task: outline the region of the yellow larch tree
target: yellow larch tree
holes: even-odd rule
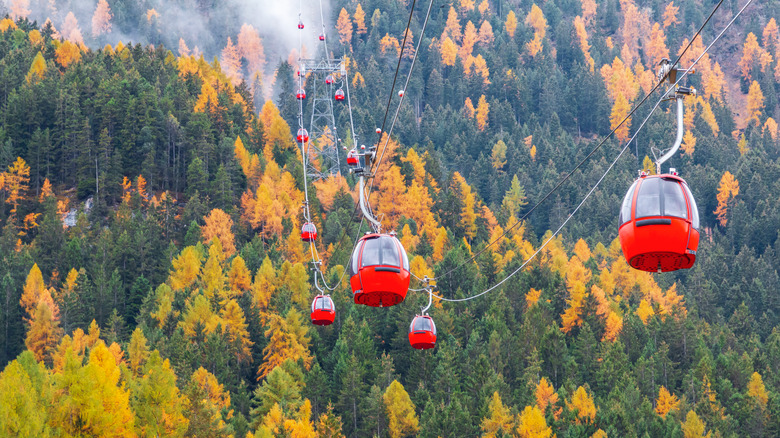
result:
[[[762,35],[762,41],[764,48],[768,50],[772,47],[776,49],[780,49],[780,34],[778,30],[778,26],[776,21],[774,17],[769,19],[769,20],[763,30]]]
[[[614,311],[610,311],[607,317],[605,327],[605,332],[602,338],[602,341],[613,342],[617,339],[622,329],[623,325],[623,318]]]
[[[25,161],[21,157],[17,157],[17,159],[9,166],[7,171],[3,174],[3,185],[7,194],[5,202],[12,206],[10,212],[13,217],[15,217],[19,204],[26,199],[26,195],[29,188],[30,172],[30,168]]]
[[[751,71],[754,61],[759,59],[764,51],[759,45],[756,35],[751,32],[749,32],[743,45],[742,52],[742,56],[739,62],[739,65],[742,77],[746,80],[751,80]]]
[[[512,10],[510,10],[506,17],[505,24],[505,31],[509,34],[510,38],[514,38],[515,33],[517,28],[518,22],[515,12]]]
[[[541,290],[536,289],[532,288],[526,293],[525,297],[527,308],[530,309],[535,306],[538,302],[541,296]]]
[[[478,33],[478,44],[483,47],[491,47],[495,40],[492,26],[488,20],[484,20],[480,26]]]
[[[725,171],[720,181],[716,198],[718,202],[716,210],[714,212],[721,226],[725,226],[727,223],[728,205],[730,200],[735,198],[739,193],[739,183],[733,175],[729,171]]]
[[[676,411],[679,407],[680,401],[677,396],[672,394],[662,385],[659,390],[658,396],[656,400],[656,407],[655,412],[660,416],[665,419],[667,414],[672,411]]]
[[[161,284],[155,291],[155,295],[154,300],[157,307],[156,310],[151,312],[149,315],[157,321],[160,328],[164,327],[168,320],[178,318],[179,312],[173,309],[174,291],[171,287],[166,284]]]
[[[317,198],[325,211],[330,211],[333,209],[336,198],[340,193],[350,193],[350,190],[345,178],[340,175],[331,175],[326,178],[316,181],[312,184],[317,188]]]
[[[410,398],[403,385],[396,380],[394,380],[387,388],[382,396],[388,420],[388,427],[391,438],[400,438],[408,436],[415,436],[419,430],[419,421],[415,411],[415,407]]]
[[[110,32],[112,27],[111,20],[114,17],[106,0],[99,0],[92,17],[92,24],[91,35],[94,37]]]
[[[203,240],[206,245],[211,245],[213,238],[218,238],[224,254],[224,258],[228,258],[234,254],[236,250],[234,240],[234,235],[232,231],[233,222],[230,216],[220,209],[213,209],[208,215],[204,217],[205,224],[201,229],[201,233]]]
[[[30,0],[11,0],[10,5],[10,16],[11,20],[16,21],[23,18],[27,17],[31,13],[30,4]]]
[[[339,40],[342,45],[347,48],[351,51],[351,42],[353,30],[353,24],[348,13],[345,8],[342,8],[339,14],[337,21],[336,26],[339,36]]]
[[[762,129],[763,134],[764,133],[768,132],[773,140],[777,141],[778,135],[778,124],[772,117],[768,117]]]
[[[687,413],[685,422],[682,422],[682,430],[684,438],[708,438],[712,435],[709,431],[705,436],[706,423],[698,417],[698,415],[692,410]]]
[[[488,405],[488,413],[486,417],[482,419],[480,427],[483,433],[482,438],[496,438],[502,436],[506,436],[510,435],[514,426],[514,420],[509,407],[504,406],[500,396],[496,390],[492,396]]]
[[[629,101],[633,101],[638,94],[640,86],[636,78],[629,65],[623,62],[619,57],[615,57],[612,64],[606,64],[601,67],[600,72],[604,80],[609,96],[610,100],[615,101],[620,94]]]
[[[475,0],[459,0],[460,6],[460,12],[464,15],[465,15],[469,12],[474,10],[475,6]]]
[[[354,22],[355,20],[356,30],[358,35],[363,35],[367,33],[367,29],[365,21],[365,13],[360,3],[358,3],[356,7],[355,13],[353,14]]]
[[[147,339],[145,336],[141,327],[136,327],[131,336],[130,342],[128,346],[128,357],[131,371],[137,375],[141,373],[141,368],[148,358],[150,353],[149,351]]]
[[[284,318],[277,314],[271,313],[264,316],[269,321],[264,335],[268,338],[268,343],[263,350],[263,361],[258,370],[258,379],[262,379],[275,368],[288,359],[295,361],[301,359],[307,370],[311,365],[312,359],[309,349],[308,328],[302,324],[301,314],[293,307]]]
[[[51,300],[51,296],[44,283],[42,273],[36,263],[31,268],[27,276],[21,297],[19,303],[27,315],[27,318],[31,318],[36,313],[39,302],[43,300],[47,301]],[[45,296],[49,293],[48,300]]]
[[[382,54],[387,54],[387,52],[391,52],[390,54],[395,56],[399,56],[401,48],[398,39],[389,35],[388,32],[380,41],[380,50]]]
[[[590,49],[591,47],[588,41],[588,38],[585,21],[582,17],[578,16],[574,20],[574,26],[579,42],[580,47],[591,72],[595,71],[594,70],[595,62],[590,53]]]
[[[646,299],[642,299],[635,313],[640,318],[644,325],[647,325],[649,318],[655,314],[655,313],[652,307]]]
[[[62,29],[62,36],[69,41],[70,41],[79,46],[84,47],[84,42],[82,33],[78,23],[78,21],[73,12],[69,12],[66,17]]]
[[[520,414],[517,422],[518,426],[516,430],[517,434],[520,438],[550,438],[552,435],[552,430],[546,423],[545,417],[538,407],[534,406],[526,406],[521,414]]]
[[[238,47],[234,45],[231,37],[228,37],[226,45],[221,52],[220,65],[224,73],[233,84],[235,86],[242,82],[242,69],[241,56]]]
[[[546,377],[542,377],[536,387],[534,394],[536,401],[536,405],[542,413],[546,412],[548,406],[554,406],[558,401],[558,395],[551,384]]]
[[[411,29],[407,29],[405,39],[403,50],[403,58],[408,59],[413,59],[415,52],[414,42],[413,44],[414,38],[413,33]]]
[[[567,408],[571,411],[575,411],[577,416],[576,424],[587,424],[591,423],[595,420],[596,412],[597,410],[592,397],[584,387],[579,386],[572,396],[570,401],[566,401]]]
[[[237,46],[239,54],[247,61],[247,68],[251,76],[257,72],[262,73],[264,69],[266,61],[262,42],[258,32],[254,27],[248,24],[244,23],[241,28],[237,38]]]
[[[34,58],[26,77],[27,83],[36,83],[43,79],[45,74],[46,68],[46,63],[44,58],[41,52],[39,51]]]
[[[219,239],[215,237],[208,249],[208,257],[201,273],[201,282],[203,286],[203,292],[210,301],[216,296],[221,298],[226,282],[226,278],[223,272],[223,268],[222,263],[224,259],[224,255],[222,249]]]
[[[679,7],[674,5],[673,1],[666,5],[663,15],[663,26],[665,29],[675,24],[681,23],[677,17],[679,11]]]
[[[159,351],[155,350],[151,355],[148,362],[144,367],[143,375],[137,379],[130,382],[131,396],[130,402],[137,421],[136,430],[141,437],[161,436],[182,437],[187,430],[189,423],[183,412],[187,404],[186,398],[182,396],[176,385],[176,375],[172,369],[169,360],[161,357]]]
[[[252,357],[250,348],[254,344],[249,338],[245,316],[243,311],[236,300],[230,299],[224,306],[220,315],[222,328],[222,333],[227,335],[227,340],[229,344],[234,351],[239,364],[252,361]]]
[[[460,195],[460,199],[462,206],[460,213],[460,220],[459,224],[464,231],[465,235],[470,239],[474,238],[477,230],[476,221],[477,217],[476,210],[476,196],[473,192],[472,189],[458,171],[453,173],[453,184],[457,189]]]
[[[475,116],[477,124],[478,131],[484,131],[488,124],[489,106],[485,96],[481,95],[479,99],[478,104],[476,108]]]
[[[475,113],[475,109],[471,100],[470,97],[466,97],[464,104],[464,115],[468,118],[473,118]]]
[[[532,57],[536,57],[543,49],[543,40],[546,34],[547,22],[541,9],[534,3],[531,8],[531,10],[525,19],[525,23],[534,29],[534,37],[532,41],[528,42],[525,46],[527,51]]]
[[[459,20],[457,14],[456,10],[451,6],[449,10],[444,30],[443,31],[440,40],[444,41],[443,40],[449,37],[455,42],[459,42],[461,38],[461,28]]]
[[[666,45],[666,37],[663,29],[659,23],[655,23],[652,28],[648,46],[644,50],[647,56],[647,60],[650,65],[657,65],[660,60],[664,58],[669,58],[669,50]]]
[[[61,339],[63,332],[59,325],[59,321],[54,316],[50,304],[45,301],[40,301],[37,305],[36,309],[30,320],[30,325],[25,338],[25,345],[34,355],[36,360],[50,364],[52,363],[52,355]]]
[[[764,96],[760,86],[757,81],[752,81],[749,90],[747,98],[747,114],[745,120],[748,125],[752,123],[760,124],[760,117],[764,108]]]
[[[581,4],[582,16],[586,25],[591,25],[594,18],[597,12],[597,5],[595,0],[581,0]]]
[[[387,226],[391,229],[396,229],[398,222],[402,215],[403,201],[406,187],[399,167],[395,165],[392,165],[384,171],[382,176],[377,185],[378,189],[376,199],[377,213],[384,216],[384,220]]]
[[[184,312],[181,321],[177,324],[183,331],[185,335],[189,340],[193,341],[200,335],[208,335],[214,332],[217,327],[221,322],[219,317],[213,310],[206,296],[202,294],[198,294],[190,303]]]
[[[474,46],[478,40],[478,36],[477,29],[471,21],[468,21],[463,31],[463,35],[459,53],[460,58],[465,62],[471,55],[473,51]]]
[[[507,151],[507,145],[502,141],[504,140],[499,140],[493,147],[491,153],[491,163],[493,168],[497,170],[501,170],[506,165],[507,161],[506,155]]]
[[[243,292],[249,290],[252,282],[251,273],[247,267],[243,258],[239,254],[232,260],[230,269],[227,276],[228,284],[231,290]]]
[[[135,419],[129,403],[129,392],[120,381],[120,370],[113,355],[101,340],[91,349],[88,364],[81,366],[81,358],[77,358],[73,352],[67,353],[66,364],[61,375],[55,376],[54,399],[58,401],[51,411],[50,424],[56,424],[61,432],[67,436],[101,436],[130,437],[135,436]]]
[[[753,372],[747,386],[747,394],[762,410],[766,409],[768,401],[768,395],[761,376],[758,372]]]
[[[696,137],[692,133],[690,130],[687,130],[683,138],[683,142],[681,146],[682,151],[684,156],[692,156],[695,150],[696,141]]]
[[[270,300],[276,289],[277,280],[276,273],[270,259],[267,255],[255,275],[251,290],[252,300],[253,307],[263,314],[267,311],[270,304]]]
[[[230,392],[224,389],[224,385],[219,383],[218,379],[211,373],[202,367],[199,367],[192,375],[190,379],[190,385],[199,389],[194,393],[204,395],[203,399],[199,401],[205,404],[205,412],[211,412],[213,416],[211,422],[215,427],[211,432],[218,436],[222,436],[227,435],[227,425],[226,420],[230,420],[233,416],[233,409],[230,408],[231,404]]]
[[[624,123],[619,125],[628,114],[630,110],[630,106],[628,100],[620,93],[615,100],[610,115],[610,128],[615,129],[615,137],[622,143],[629,139],[629,131],[631,123],[631,118],[626,119]]]
[[[457,58],[458,50],[458,46],[453,41],[450,37],[446,37],[442,42],[441,46],[441,50],[442,64],[446,66],[453,66]]]
[[[175,291],[179,291],[191,286],[200,274],[203,255],[195,246],[184,247],[179,256],[172,261],[173,270],[169,274],[169,281],[171,288]]]

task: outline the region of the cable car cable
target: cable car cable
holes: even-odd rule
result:
[[[433,0],[431,0],[426,15],[421,32],[419,36],[417,47],[413,56],[412,63],[405,84],[405,90],[409,82],[424,33],[431,12]],[[403,47],[399,56],[399,60],[393,82],[381,131],[384,132],[385,123],[389,110],[393,95],[393,93],[403,54]],[[386,150],[388,142],[398,114],[398,109],[394,118],[387,136],[387,140],[385,147],[378,163],[374,168],[376,170]],[[410,14],[409,21],[404,35],[403,46],[405,46],[406,36],[407,36],[416,0],[413,0],[412,8]],[[352,117],[349,91],[349,81],[347,76],[347,99],[350,106],[350,117]],[[366,203],[368,203],[373,185],[373,179],[371,180],[366,198]],[[336,249],[340,247],[342,241],[347,232],[346,227],[337,244]],[[352,217],[356,214],[359,208],[359,204],[357,201],[353,210]],[[360,235],[360,226],[355,241],[356,245]],[[398,107],[400,110],[400,104],[403,103],[403,95]],[[354,137],[354,125],[352,125],[353,139]],[[358,145],[355,137],[354,142],[354,146]],[[380,140],[381,142],[381,133]]]
[[[404,100],[408,86],[410,81],[417,57],[427,25],[432,7],[433,0],[431,0],[424,20],[418,40],[417,46],[413,55],[411,65],[403,89],[402,88],[403,94],[400,94],[400,99],[386,137],[385,145],[374,169],[375,173],[380,166],[388,146],[393,129],[400,111],[401,106]],[[368,191],[369,198],[373,185],[373,179]],[[384,123],[381,131],[384,133]],[[403,55],[403,46],[400,54]],[[392,90],[391,88],[391,99],[392,97]]]
[[[649,98],[661,85],[668,75],[668,72],[653,88],[623,119],[616,127],[611,130],[593,150],[589,153],[549,191],[519,219],[516,223],[509,227],[499,236],[479,250],[468,259],[450,270],[436,277],[437,278],[448,276],[453,272],[473,261],[490,247],[504,238],[507,234],[525,221],[532,213],[567,181],[571,178],[572,175],[584,165],[606,142]],[[672,69],[676,66],[691,46],[693,42],[699,35],[725,0],[720,0],[703,23],[685,48],[672,64]],[[746,5],[750,5],[751,0]]]
[[[403,51],[409,31],[416,3],[416,0],[413,0],[412,3],[406,28],[398,59],[397,66],[395,71],[393,80],[388,100],[386,107],[386,110],[380,132],[379,133],[380,137],[377,142],[381,141],[381,136],[384,131],[385,126],[386,122],[393,96],[393,93],[399,72],[402,59],[403,55]]]
[[[675,83],[670,86],[663,95],[661,99],[658,100],[632,136],[604,173],[586,195],[580,203],[567,217],[554,233],[526,260],[516,269],[501,281],[480,293],[469,297],[457,299],[449,299],[434,294],[434,296],[444,301],[451,302],[462,302],[471,300],[486,294],[496,289],[519,272],[543,250],[549,243],[553,239],[559,234],[562,229],[579,210],[622,156],[649,119],[668,93],[689,73],[690,69],[683,71]],[[751,4],[753,0],[749,0],[741,9],[715,38],[694,61],[690,67],[695,66],[699,61],[731,26],[747,7]],[[659,83],[663,83],[664,78]]]

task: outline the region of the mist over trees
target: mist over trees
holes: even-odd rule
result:
[[[699,91],[685,100],[684,143],[671,163],[687,181],[699,205],[702,238],[693,269],[653,275],[629,268],[616,241],[618,205],[640,169],[654,170],[651,149],[669,147],[675,132],[674,109],[663,103],[578,214],[525,269],[492,292],[463,304],[435,300],[430,311],[439,331],[435,350],[414,351],[406,338],[410,322],[429,297],[413,291],[396,307],[371,308],[354,304],[345,272],[360,225],[355,216],[356,179],[343,168],[342,175],[307,183],[312,218],[318,229],[317,249],[336,309],[335,324],[322,328],[309,323],[310,301],[317,293],[311,277],[311,248],[300,239],[305,188],[297,132],[298,5],[287,1],[264,9],[251,2],[167,2],[6,0],[0,10],[0,346],[0,435],[315,437],[777,436],[780,432],[780,282],[778,94],[780,79],[779,5],[773,1],[757,1],[698,64],[688,83]],[[325,33],[332,55],[349,57],[347,72],[336,84],[349,87],[358,144],[376,143],[399,56],[402,79],[417,56],[397,122],[375,181],[371,204],[408,251],[413,274],[437,278],[437,295],[465,299],[503,280],[533,254],[587,194],[650,110],[643,105],[589,161],[522,223],[517,222],[654,88],[657,61],[680,54],[713,6],[708,3],[594,0],[502,1],[458,0],[434,6],[422,43],[416,51],[425,9],[418,3],[403,45],[410,2],[333,0],[325,5]],[[743,3],[728,1],[681,59],[689,66]],[[305,4],[304,56],[317,56],[319,9]],[[333,102],[339,133],[351,147],[348,106]]]

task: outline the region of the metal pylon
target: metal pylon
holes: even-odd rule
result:
[[[300,59],[301,74],[305,76],[310,85],[312,106],[312,110],[309,129],[310,139],[307,150],[307,172],[310,178],[314,180],[322,179],[332,175],[340,174],[339,149],[339,138],[333,108],[334,84],[326,84],[326,78],[330,75],[334,77],[346,75],[343,59]]]

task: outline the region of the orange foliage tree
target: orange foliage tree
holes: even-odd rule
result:
[[[442,63],[446,66],[453,66],[456,60],[458,51],[458,46],[448,37],[442,41],[441,47],[441,51]]]
[[[94,37],[110,32],[112,27],[111,20],[113,16],[112,12],[106,0],[99,0],[92,17],[92,26],[91,35]]]
[[[673,1],[666,5],[663,15],[663,27],[666,28],[670,27],[672,25],[681,23],[677,17],[679,11],[679,7],[674,5]]]
[[[365,13],[360,3],[358,3],[356,7],[355,13],[353,15],[358,35],[363,35],[367,33],[367,28],[365,22]]]
[[[351,51],[351,42],[353,30],[353,24],[348,13],[345,8],[342,8],[339,14],[337,21],[336,26],[339,36],[339,40],[343,46],[348,47]]]
[[[721,179],[716,197],[718,204],[716,210],[714,211],[721,226],[725,226],[727,222],[728,202],[739,194],[739,184],[735,177],[727,170],[723,175]]]
[[[55,58],[60,65],[65,68],[74,63],[80,61],[81,57],[81,50],[78,45],[75,44],[68,40],[62,43],[55,51]]]
[[[238,48],[233,44],[232,39],[228,36],[227,43],[221,53],[220,64],[224,72],[234,85],[238,85],[242,79],[242,75],[241,71],[242,67],[241,62],[241,57]]]
[[[670,411],[675,411],[679,408],[680,402],[677,396],[672,394],[663,386],[661,386],[656,402],[656,408],[655,412],[664,419],[666,416]]]
[[[543,40],[546,34],[547,22],[541,9],[534,3],[531,8],[531,10],[527,16],[525,21],[527,25],[534,29],[534,39],[526,44],[526,49],[532,57],[536,57],[542,50],[543,46]]]
[[[15,217],[19,204],[26,199],[26,194],[29,188],[30,169],[26,162],[21,157],[17,157],[16,161],[9,165],[8,170],[2,174],[3,178],[3,186],[7,193],[6,203],[12,205],[10,212]]]
[[[218,238],[221,244],[225,259],[236,252],[234,241],[234,236],[232,230],[233,222],[230,216],[220,209],[214,208],[204,219],[205,223],[201,230],[201,233],[205,244],[209,246],[214,238]]]
[[[618,127],[623,120],[628,114],[630,110],[630,106],[626,98],[620,93],[615,100],[610,116],[610,128],[613,129],[617,128],[615,132],[616,138],[621,142],[625,142],[629,137],[629,130],[631,122],[629,117],[622,126]]]
[[[510,10],[505,21],[505,31],[509,34],[510,38],[514,38],[515,33],[517,28],[518,22],[515,12]]]
[[[245,23],[241,28],[237,40],[237,45],[239,53],[247,62],[248,71],[251,73],[262,72],[266,61],[262,42],[258,32],[253,26]]]
[[[586,61],[592,73],[594,70],[595,62],[590,53],[590,49],[591,47],[588,42],[588,38],[587,31],[585,27],[585,21],[582,17],[578,16],[574,18],[574,25],[577,36],[579,40],[580,47],[583,52]]]
[[[760,86],[757,81],[752,81],[749,90],[747,98],[747,108],[746,123],[749,124],[753,123],[760,124],[760,118],[764,105],[764,96]]]

